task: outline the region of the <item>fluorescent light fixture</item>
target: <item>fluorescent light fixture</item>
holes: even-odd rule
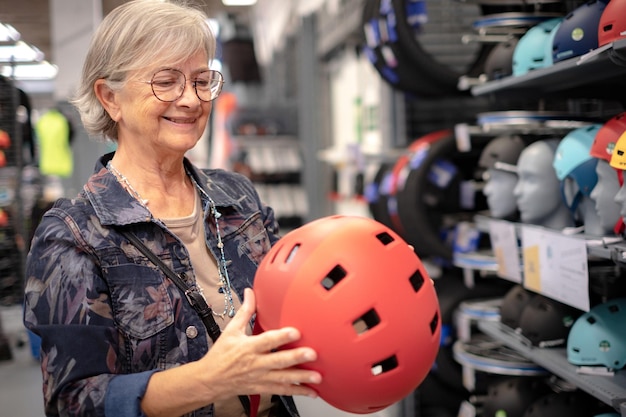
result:
[[[257,0],[222,0],[223,5],[228,6],[250,6],[256,4]]]
[[[5,65],[0,67],[0,74],[8,78],[11,78],[17,80],[50,80],[56,78],[58,72],[58,68],[57,66],[46,61],[34,64],[27,64]]]
[[[21,36],[19,32],[11,25],[7,24],[0,23],[0,43],[14,43],[19,40]]]
[[[206,24],[210,27],[211,31],[216,38],[220,37],[219,36],[220,26],[218,20],[213,18],[210,18],[206,19]]]
[[[211,61],[209,66],[211,70],[216,70],[222,72],[223,70],[223,66],[222,62],[218,59],[214,59],[216,60]]]
[[[44,59],[44,53],[37,48],[22,41],[18,41],[12,45],[0,45],[0,63],[26,63],[39,62]]]

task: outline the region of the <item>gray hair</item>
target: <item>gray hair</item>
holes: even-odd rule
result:
[[[99,79],[105,79],[110,89],[117,90],[123,87],[130,72],[153,66],[157,63],[177,64],[183,62],[196,52],[204,52],[210,61],[215,57],[216,40],[206,20],[207,16],[200,9],[178,0],[133,0],[116,8],[107,15],[98,27],[93,37],[84,63],[82,77],[73,103],[79,111],[84,128],[90,136],[117,141],[117,125],[103,108],[94,92],[94,82]]]

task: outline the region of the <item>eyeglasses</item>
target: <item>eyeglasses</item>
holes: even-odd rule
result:
[[[173,102],[179,99],[183,95],[187,81],[185,74],[177,69],[168,69],[161,69],[153,75],[151,81],[140,81],[151,85],[152,91],[156,98],[164,102]],[[219,71],[213,70],[208,70],[197,73],[191,81],[197,96],[201,101],[210,102],[219,96],[224,82],[223,76]]]

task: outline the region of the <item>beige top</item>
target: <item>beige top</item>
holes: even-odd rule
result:
[[[221,314],[226,307],[224,295],[218,291],[221,289],[219,274],[215,257],[210,253],[205,242],[205,232],[203,224],[201,201],[196,192],[193,214],[185,217],[172,219],[161,219],[165,224],[185,245],[189,253],[192,265],[195,265],[196,283],[201,289],[204,297],[208,304],[216,314]],[[215,403],[215,417],[246,417],[238,396]],[[258,417],[268,417],[271,405],[271,396],[262,396],[259,406]],[[222,331],[231,319],[225,314],[220,317],[213,315],[217,323]],[[235,291],[232,292],[235,309],[239,309],[241,302]],[[248,334],[252,334],[252,329],[248,326]]]

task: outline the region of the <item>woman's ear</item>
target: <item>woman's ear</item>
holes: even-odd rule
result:
[[[94,84],[94,92],[96,96],[105,110],[109,115],[113,121],[118,121],[117,118],[119,114],[119,107],[117,103],[116,96],[116,92],[109,87],[104,79],[98,79]]]

